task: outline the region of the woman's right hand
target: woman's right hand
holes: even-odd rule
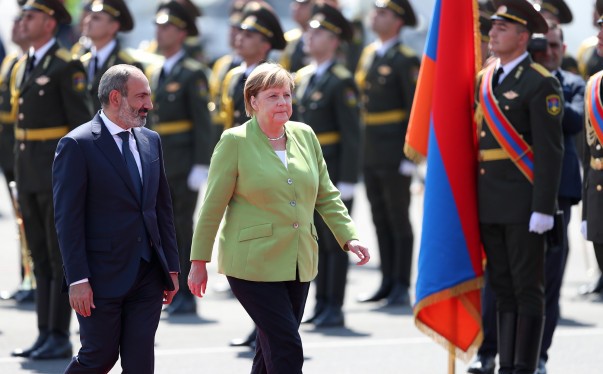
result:
[[[198,260],[193,260],[191,264],[191,269],[188,276],[188,286],[192,294],[200,298],[202,298],[205,294],[208,277],[206,266],[206,261]]]

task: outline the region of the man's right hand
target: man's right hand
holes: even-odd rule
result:
[[[71,306],[75,311],[77,313],[84,317],[89,317],[91,314],[91,310],[95,308],[93,301],[93,292],[89,282],[71,285],[69,289],[69,301]]]

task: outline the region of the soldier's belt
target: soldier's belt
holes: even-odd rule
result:
[[[58,127],[54,127],[38,129],[26,129],[15,127],[15,139],[23,141],[41,141],[57,139],[61,138],[69,132],[69,126],[62,126]]]
[[[341,136],[339,132],[326,132],[322,133],[316,134],[317,137],[320,145],[330,145],[335,144],[340,142]]]
[[[405,110],[393,110],[381,112],[364,113],[363,118],[365,125],[383,125],[392,123],[405,121],[408,117],[408,112]]]
[[[164,122],[154,125],[152,129],[161,135],[167,135],[186,132],[192,130],[193,126],[192,122],[188,120],[181,120],[183,121]]]
[[[494,149],[480,150],[479,155],[479,161],[494,161],[501,160],[510,159],[510,157],[507,152],[503,149],[501,148],[496,148],[498,149]]]
[[[601,158],[597,158],[591,157],[590,161],[590,165],[593,170],[603,170],[603,159]]]

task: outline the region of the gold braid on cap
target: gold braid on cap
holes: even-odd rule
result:
[[[162,11],[157,14],[156,19],[156,23],[162,25],[168,23],[172,24],[177,27],[181,29],[186,29],[187,27],[187,22],[180,18],[170,14],[166,11]]]
[[[514,15],[506,13],[496,13],[496,15],[501,17],[509,19],[519,23],[525,26],[527,26],[527,20],[526,20]]]
[[[268,29],[262,26],[257,23],[255,17],[247,17],[241,24],[241,26],[247,26],[253,28],[257,30],[262,34],[269,38],[272,38],[274,34]]]
[[[31,1],[27,4],[26,5],[36,9],[43,12],[50,16],[54,16],[55,11],[52,9],[42,4],[38,3],[34,0],[35,1]]]
[[[544,3],[540,4],[541,9],[548,11],[556,16],[558,16],[560,12],[559,13],[559,9],[551,4],[542,2]]]
[[[321,20],[315,19],[310,22],[310,26],[313,28],[318,28],[316,27],[320,26],[336,34],[336,35],[340,35],[341,33],[341,28],[340,28],[333,24],[324,20]]]
[[[403,8],[397,4],[390,0],[390,1],[385,2],[388,4],[386,6],[388,7],[397,13],[401,15],[401,16],[405,14],[405,12]]]
[[[92,3],[91,10],[94,12],[98,12],[103,11],[115,18],[119,17],[121,12],[115,8],[108,5],[101,0],[97,0]]]

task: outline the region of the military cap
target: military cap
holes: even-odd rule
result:
[[[339,10],[325,3],[323,3],[318,5],[314,8],[312,17],[308,24],[310,28],[316,29],[319,28],[325,29],[333,33],[342,40],[347,41],[351,40],[353,35],[352,27],[348,20],[345,18]]]
[[[105,12],[116,20],[120,25],[119,31],[128,31],[132,30],[134,26],[134,22],[130,12],[127,6],[123,0],[93,0],[90,4],[90,11],[94,13],[101,12]]]
[[[229,22],[230,26],[237,27],[239,26],[242,20],[243,10],[247,2],[244,0],[236,0],[231,3],[231,4],[229,12]]]
[[[567,4],[564,0],[540,0],[540,12],[546,11],[550,13],[555,16],[560,24],[566,24],[572,22],[573,18],[572,12]]]
[[[26,0],[17,0],[18,6],[21,7],[26,3]]]
[[[478,3],[479,9],[479,14],[480,32],[482,41],[489,41],[489,32],[491,28],[491,22],[490,17],[494,14],[495,10],[493,5],[491,1],[487,0],[487,1]]]
[[[395,13],[398,16],[403,19],[405,25],[410,26],[416,26],[417,21],[415,13],[408,0],[376,0],[374,5],[378,8],[384,8],[389,9]]]
[[[22,9],[23,11],[32,10],[39,11],[44,13],[54,18],[60,24],[71,24],[72,19],[69,13],[61,1],[57,0],[28,0],[25,4]]]
[[[603,0],[596,0],[595,7],[597,14],[598,12],[599,18],[597,24],[601,25],[603,22]]]
[[[259,33],[265,37],[271,45],[272,49],[279,50],[284,49],[287,43],[284,37],[283,31],[279,21],[273,10],[265,3],[252,1],[245,6],[243,13],[242,20],[239,27],[243,30],[247,30]]]
[[[186,31],[189,36],[197,36],[199,33],[195,23],[195,18],[189,13],[185,7],[175,0],[167,1],[160,4],[156,14],[155,20],[156,24],[162,25],[165,24],[171,24]]]
[[[196,5],[190,0],[175,0],[179,3],[184,6],[185,10],[186,8],[194,18],[201,17],[203,14],[202,9],[200,8]]]
[[[548,26],[544,18],[536,9],[533,4],[526,0],[494,0],[494,4],[496,8],[496,12],[491,18],[491,20],[501,20],[516,23],[523,25],[532,33],[540,33],[544,34],[548,32]]]

